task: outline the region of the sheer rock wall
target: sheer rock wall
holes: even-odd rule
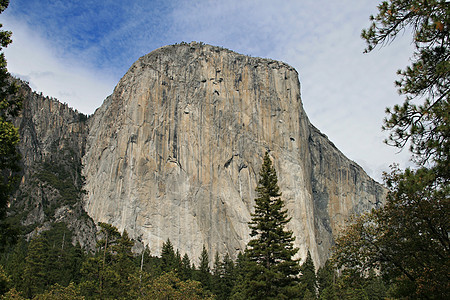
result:
[[[170,238],[175,248],[195,259],[205,245],[211,257],[217,251],[221,254],[228,252],[233,258],[249,241],[248,221],[251,217],[259,171],[264,153],[268,150],[278,173],[279,183],[291,220],[288,227],[294,232],[300,257],[305,258],[309,249],[317,266],[325,261],[340,229],[349,215],[357,214],[381,203],[384,197],[384,189],[366,175],[360,167],[348,159],[323,135],[311,125],[303,109],[300,94],[300,86],[296,70],[282,62],[245,56],[225,49],[196,43],[162,47],[137,60],[117,85],[113,93],[88,121],[89,132],[83,161],[86,184],[85,209],[94,220],[110,223],[148,244],[153,254],[159,254],[163,242]]]

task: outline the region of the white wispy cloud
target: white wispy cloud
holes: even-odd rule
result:
[[[13,43],[5,49],[5,53],[8,64],[8,69],[13,75],[29,82],[31,87],[35,90],[49,96],[54,97],[63,102],[67,102],[71,106],[84,113],[90,114],[101,105],[106,96],[112,93],[115,84],[115,80],[107,74],[100,74],[99,70],[91,67],[83,65],[83,61],[78,61],[59,58],[58,49],[51,48],[49,43],[36,32],[27,26],[13,19],[6,18],[4,22],[8,24],[8,30],[13,30]]]

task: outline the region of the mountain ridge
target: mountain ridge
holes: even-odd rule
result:
[[[249,57],[217,47],[196,43],[162,47],[138,59],[119,82],[106,105],[96,112],[88,122],[93,133],[88,139],[86,154],[83,158],[87,195],[85,208],[94,219],[104,222],[109,222],[135,237],[140,236],[156,254],[165,240],[170,237],[175,247],[198,257],[204,243],[209,253],[228,253],[234,258],[237,249],[242,251],[249,239],[247,223],[250,219],[259,169],[263,153],[269,150],[279,175],[281,189],[292,218],[290,229],[295,232],[302,259],[310,250],[317,265],[324,263],[336,234],[349,215],[379,204],[383,193],[356,163],[350,161],[312,127],[303,108],[297,71],[287,64],[267,59]],[[168,204],[170,212],[159,203]]]
[[[28,213],[33,221],[46,223],[45,218],[55,220],[62,217],[65,211],[77,211],[76,218],[66,218],[72,229],[83,228],[74,238],[91,247],[95,237],[95,222],[110,223],[148,245],[153,253],[158,254],[164,241],[170,238],[175,248],[197,258],[204,243],[209,253],[229,254],[233,257],[244,248],[249,239],[247,223],[250,219],[259,169],[264,152],[269,151],[277,170],[283,197],[292,217],[289,227],[296,235],[300,259],[310,251],[317,267],[324,263],[337,235],[348,217],[381,205],[385,191],[354,162],[346,158],[328,138],[310,123],[303,108],[297,71],[287,64],[269,59],[249,57],[227,49],[198,43],[162,46],[138,59],[118,83],[113,92],[95,112],[87,118],[74,111],[70,113],[63,104],[45,105],[45,97],[30,93],[26,101],[34,104],[25,110],[17,124],[31,124],[35,133],[21,129],[21,151],[34,167],[27,163],[24,178],[19,189],[16,204],[23,203],[24,194],[42,195],[29,200],[35,207]],[[81,192],[75,205],[63,205],[53,210],[44,210],[45,202],[57,203],[61,192],[42,179],[49,178],[29,175],[42,171],[41,162],[54,163],[67,158],[56,154],[74,149],[72,156],[78,167],[69,168],[74,188]],[[43,199],[42,187],[49,189],[55,196],[49,201]],[[77,223],[84,210],[88,211],[85,224]],[[34,145],[41,145],[45,151],[30,152]],[[41,178],[33,188],[29,178]],[[33,115],[39,115],[47,124],[38,119]],[[65,134],[64,129],[78,138]],[[57,148],[44,147],[53,143]],[[78,175],[84,182],[77,182]]]

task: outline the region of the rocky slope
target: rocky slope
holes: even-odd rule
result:
[[[15,124],[19,129],[21,141],[19,147],[22,157],[22,177],[19,187],[12,200],[8,216],[23,225],[28,238],[40,231],[48,229],[55,222],[64,222],[74,233],[74,243],[78,242],[88,250],[92,250],[95,246],[96,227],[92,219],[86,214],[81,200],[83,195],[82,188],[84,181],[81,175],[81,158],[84,152],[87,135],[86,117],[54,99],[48,98],[36,93],[24,82],[16,81],[19,86],[19,94],[23,101],[23,108],[20,116],[16,119]]]
[[[287,208],[292,219],[288,226],[295,234],[300,257],[305,258],[309,249],[317,266],[325,261],[336,236],[348,217],[380,204],[384,196],[383,188],[366,175],[360,167],[348,159],[323,135],[311,125],[303,109],[297,72],[292,67],[277,61],[244,56],[225,49],[196,43],[162,47],[136,61],[115,88],[114,92],[88,121],[89,132],[86,142],[86,150],[82,159],[86,181],[85,209],[94,220],[110,223],[147,243],[153,254],[158,254],[164,241],[170,238],[174,246],[194,258],[199,256],[204,244],[211,254],[228,252],[233,256],[244,248],[249,239],[248,223],[252,210],[259,170],[264,152],[269,151],[278,173],[279,182]],[[78,131],[71,129],[76,137]]]

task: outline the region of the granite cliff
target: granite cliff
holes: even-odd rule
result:
[[[14,80],[19,87],[19,95],[23,100],[23,108],[20,115],[15,121],[15,126],[19,128],[20,140],[19,149],[22,156],[22,165],[21,180],[17,190],[11,202],[11,206],[8,213],[12,223],[19,223],[23,226],[22,231],[29,238],[43,230],[47,230],[56,222],[63,222],[74,234],[72,243],[78,243],[88,250],[94,250],[96,242],[95,237],[97,229],[94,222],[85,212],[82,201],[84,180],[81,174],[81,159],[84,154],[85,145],[88,131],[86,124],[87,117],[54,99],[35,93],[25,82]]]
[[[23,170],[21,183],[11,202],[9,216],[22,224],[28,237],[47,229],[55,222],[63,222],[74,231],[74,241],[91,250],[95,247],[96,221],[111,223],[149,246],[153,254],[159,254],[163,242],[170,238],[174,246],[195,260],[205,245],[212,259],[215,252],[228,253],[233,257],[244,248],[249,239],[248,225],[263,155],[268,150],[278,173],[279,183],[291,220],[289,227],[295,234],[300,257],[304,258],[309,250],[317,266],[324,263],[337,235],[349,216],[363,212],[383,202],[385,190],[366,175],[362,168],[347,158],[318,130],[310,123],[303,109],[297,71],[286,64],[273,60],[249,57],[221,48],[195,43],[162,47],[136,61],[97,111],[88,118],[56,100],[35,93],[23,82],[18,82],[25,106],[15,124],[20,128]]]
[[[108,222],[148,244],[153,254],[158,254],[164,241],[170,238],[174,247],[194,258],[199,256],[204,244],[210,253],[229,253],[234,257],[238,250],[242,250],[249,239],[248,223],[252,210],[259,170],[265,151],[269,152],[278,173],[279,183],[286,206],[292,219],[288,226],[295,234],[300,257],[305,258],[309,249],[317,267],[325,261],[340,229],[350,215],[360,213],[380,204],[384,197],[384,189],[367,175],[357,164],[348,159],[322,134],[309,122],[302,105],[298,75],[295,69],[282,62],[245,56],[225,49],[196,43],[162,47],[137,60],[117,85],[114,91],[80,129],[87,134],[81,150],[85,185],[84,209],[95,221]]]

